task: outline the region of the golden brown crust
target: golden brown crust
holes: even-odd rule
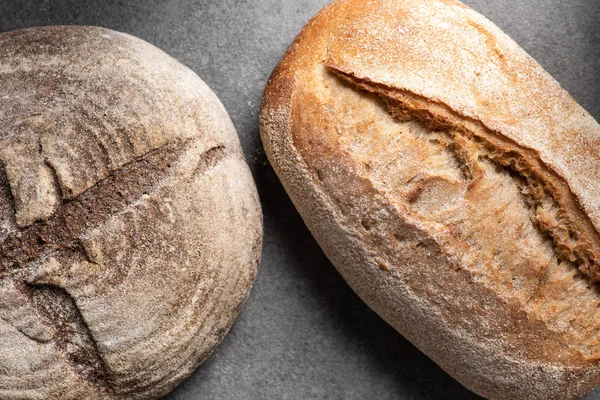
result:
[[[598,332],[600,328],[600,291],[577,268],[597,280],[598,251],[596,183],[587,181],[600,164],[588,148],[575,150],[572,145],[589,146],[600,140],[600,127],[535,62],[487,20],[456,1],[372,1],[340,0],[321,11],[302,31],[273,74],[265,91],[261,113],[261,133],[267,155],[304,219],[326,253],[355,291],[380,315],[466,386],[490,398],[571,398],[591,389],[600,381]]]
[[[235,129],[219,100],[197,75],[161,51],[140,39],[100,27],[38,27],[0,35],[0,304],[0,399],[150,399],[164,396],[206,359],[229,330],[247,297],[256,274],[262,238],[261,213],[255,186],[241,151]]]
[[[600,183],[594,178],[599,173],[598,156],[595,150],[600,144],[600,128],[594,119],[584,110],[532,59],[493,24],[472,10],[437,2],[389,1],[369,1],[370,6],[355,7],[352,2],[345,2],[339,7],[347,7],[352,16],[352,24],[339,24],[334,40],[328,44],[326,64],[353,77],[387,87],[389,92],[410,93],[446,107],[456,115],[476,121],[492,133],[496,133],[526,150],[531,149],[528,156],[555,173],[556,189],[578,232],[585,234],[590,255],[581,269],[595,280],[600,279],[600,264],[598,227],[600,223],[600,206],[596,200],[600,194]],[[385,33],[375,38],[367,32],[381,32]]]

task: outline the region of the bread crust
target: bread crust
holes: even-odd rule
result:
[[[244,304],[256,276],[262,241],[262,217],[256,189],[229,116],[215,95],[196,74],[150,44],[129,35],[97,27],[61,26],[21,30],[0,35],[0,194],[0,399],[150,399],[163,397],[205,360],[227,333]]]
[[[597,305],[597,270],[598,184],[592,181],[600,165],[595,149],[600,139],[600,126],[539,65],[488,20],[455,1],[346,1],[333,2],[308,23],[287,52],[268,82],[261,107],[261,134],[267,155],[298,210],[328,257],[355,291],[375,311],[461,383],[487,398],[566,399],[586,393],[600,382],[595,334],[599,321],[594,311],[570,327],[557,324],[552,313],[574,315]],[[523,213],[508,213],[503,223],[520,222],[537,238],[532,258],[518,273],[508,257],[492,274],[488,260],[462,232],[466,223],[443,224],[431,217],[456,188],[466,187],[459,197],[485,203],[481,187],[491,175],[516,188],[512,203],[522,202]],[[391,184],[409,165],[387,167],[405,156],[393,156],[396,148],[411,149],[389,142],[395,135],[418,143],[427,163],[444,158],[445,162],[463,164],[460,168],[439,170],[401,198],[402,188],[413,184]],[[569,216],[556,223],[544,214],[534,195],[524,198],[519,192],[535,186],[538,177],[551,194],[552,207]],[[574,300],[561,312],[545,310],[580,285],[583,303]],[[431,197],[435,209],[417,207],[423,192],[439,187],[431,182],[443,182],[444,194]],[[522,298],[517,284],[501,284],[506,269],[536,292]],[[443,158],[425,141],[442,141],[452,139],[452,157]],[[558,230],[570,224],[579,235],[577,246],[571,246]],[[489,245],[494,235],[490,220],[481,226],[482,243]],[[585,243],[589,263],[573,256]],[[463,160],[462,150],[476,154],[473,166]],[[411,171],[413,178],[430,167],[424,165]],[[505,244],[511,252],[528,251],[521,247]],[[393,129],[411,131],[402,137]]]

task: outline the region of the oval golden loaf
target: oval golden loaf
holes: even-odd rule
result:
[[[600,293],[597,283],[600,278],[600,126],[528,55],[487,19],[455,0],[338,0],[320,12],[301,32],[273,74],[265,90],[261,114],[261,134],[268,157],[306,223],[334,265],[367,304],[455,378],[478,394],[495,399],[565,399],[581,395],[600,383]]]

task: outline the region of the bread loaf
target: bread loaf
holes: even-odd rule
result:
[[[148,399],[161,397],[188,376],[214,349],[232,325],[255,279],[262,239],[261,216],[256,190],[228,115],[218,99],[194,73],[158,49],[135,37],[101,28],[72,26],[28,29],[0,35],[0,323],[0,399]]]
[[[462,384],[479,394],[492,399],[567,399],[581,395],[600,383],[600,288],[600,153],[600,126],[528,55],[487,19],[455,0],[337,0],[314,17],[295,40],[267,84],[261,111],[261,133],[266,153],[302,217],[333,264],[362,299],[381,316]]]

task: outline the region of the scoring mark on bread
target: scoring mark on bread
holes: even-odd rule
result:
[[[226,147],[221,145],[212,148],[205,152],[198,163],[193,173],[194,176],[199,175],[205,173],[209,169],[213,167],[221,161],[226,155]]]
[[[16,225],[16,217],[15,219],[16,207],[15,200],[10,188],[8,176],[6,170],[6,166],[0,162],[0,237],[4,236],[11,229],[10,227]]]
[[[436,281],[437,275],[429,268],[414,268],[426,259],[428,265],[448,262],[458,281],[473,283],[478,290],[489,290],[490,295],[508,304],[549,335],[559,332],[573,344],[564,347],[564,354],[578,354],[585,358],[600,355],[600,342],[596,341],[600,318],[600,289],[567,258],[560,255],[553,237],[536,222],[540,211],[531,192],[548,188],[523,175],[526,165],[520,151],[506,151],[466,133],[450,119],[439,121],[423,102],[410,109],[407,104],[399,111],[407,113],[404,119],[393,118],[396,110],[403,106],[372,92],[329,71],[317,78],[325,81],[318,97],[298,91],[298,100],[315,103],[319,126],[315,131],[298,129],[293,141],[309,166],[320,178],[320,182],[347,223],[373,256],[367,265],[403,281],[411,281],[407,276],[418,275],[423,281],[415,280],[414,291],[425,290],[424,281],[429,285],[427,298],[434,297],[436,288],[451,284]],[[462,309],[460,301],[439,297],[439,307]],[[375,219],[382,208],[391,216],[384,220]],[[315,124],[315,120],[298,118],[297,125]],[[469,320],[458,320],[450,315],[455,323],[469,325]],[[428,239],[431,232],[436,232],[436,241]],[[447,144],[455,142],[451,151],[446,151]],[[462,287],[455,287],[452,293],[461,293]],[[536,328],[526,334],[538,335]],[[556,203],[548,203],[549,211]]]
[[[552,239],[558,258],[568,260],[573,263],[592,281],[600,281],[600,253],[596,250],[600,243],[600,236],[574,196],[565,180],[544,164],[535,151],[521,147],[516,143],[496,132],[491,131],[479,121],[458,114],[445,104],[433,102],[413,93],[396,90],[354,75],[329,65],[327,70],[342,81],[350,84],[356,90],[380,96],[386,104],[390,114],[400,121],[416,119],[431,131],[447,133],[434,138],[455,156],[465,177],[473,179],[472,185],[477,183],[477,169],[482,160],[468,156],[474,151],[465,147],[470,146],[481,156],[492,161],[496,166],[514,176],[518,176],[523,185],[522,190],[526,194],[533,209],[534,221],[539,228]]]
[[[48,221],[39,221],[8,236],[0,245],[0,277],[11,269],[18,268],[35,259],[43,253],[76,249],[79,245],[78,236],[87,230],[99,225],[134,201],[152,191],[154,186],[167,175],[170,167],[179,157],[189,144],[189,140],[166,145],[140,158],[125,165],[74,199],[65,201]],[[204,172],[224,157],[227,150],[222,146],[217,146],[205,152],[200,158],[195,173]]]
[[[79,374],[102,391],[110,393],[114,392],[113,385],[105,362],[99,350],[98,345],[77,306],[74,298],[64,289],[49,285],[27,285],[27,292],[34,306],[49,324],[52,334],[54,343],[68,358]]]
[[[52,332],[54,344],[67,355],[68,359],[81,376],[102,391],[112,391],[109,373],[97,345],[73,297],[64,289],[46,282],[41,283],[25,278],[40,260],[55,256],[65,266],[77,261],[95,262],[80,238],[83,233],[100,225],[113,215],[117,214],[142,197],[151,193],[162,180],[169,176],[172,166],[177,163],[181,156],[194,145],[193,139],[180,140],[164,145],[125,165],[73,199],[64,200],[55,213],[48,220],[35,222],[29,226],[10,233],[0,244],[0,282],[9,279],[29,298],[30,305]],[[229,154],[225,146],[217,145],[201,154],[191,176],[203,174],[215,166]],[[7,189],[8,181],[5,171],[0,167],[0,184]],[[8,189],[5,201],[14,201]],[[39,342],[38,338],[26,335],[30,339]]]

